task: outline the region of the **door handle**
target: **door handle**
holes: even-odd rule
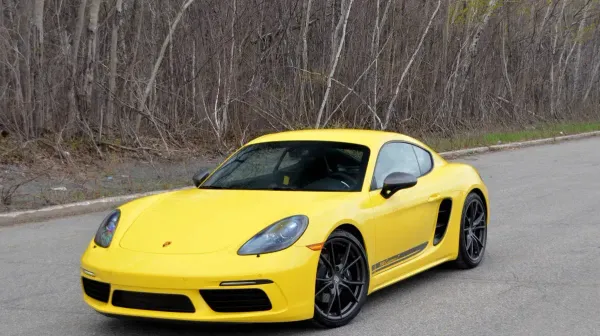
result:
[[[433,194],[429,197],[428,202],[433,202],[438,201],[441,197],[442,196],[438,193],[434,194]]]

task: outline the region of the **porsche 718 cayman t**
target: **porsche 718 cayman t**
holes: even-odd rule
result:
[[[450,262],[463,269],[476,267],[482,260],[486,246],[489,205],[488,191],[478,172],[471,165],[448,162],[425,144],[413,138],[398,133],[362,130],[306,130],[270,134],[247,143],[212,171],[202,171],[194,177],[194,188],[164,193],[135,200],[117,208],[104,219],[81,259],[81,280],[85,303],[104,315],[209,322],[273,322],[311,320],[324,327],[337,327],[347,324],[358,314],[369,294],[442,263]]]

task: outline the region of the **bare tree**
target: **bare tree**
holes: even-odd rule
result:
[[[105,124],[110,135],[111,130],[113,126],[114,103],[116,92],[117,66],[118,62],[118,54],[117,52],[120,33],[119,32],[122,22],[123,0],[116,0],[115,14],[113,19],[110,52],[110,69],[108,93],[108,98]],[[102,124],[100,125],[99,138],[102,136]]]
[[[96,64],[97,46],[97,38],[98,18],[101,0],[92,0],[89,11],[88,36],[87,56],[86,61],[85,74],[84,89],[86,100],[86,109],[93,113],[95,110],[92,100],[93,89],[95,80],[94,77],[94,73]]]
[[[195,0],[185,0],[181,7],[166,36],[153,67],[149,80],[139,101],[138,109],[140,110],[136,120],[136,131],[139,131],[141,123],[141,118],[147,109],[146,102],[153,88],[156,78],[167,48],[171,42],[174,33],[182,17],[186,10]],[[152,120],[153,118],[150,112],[148,115]],[[156,125],[156,123],[153,119],[152,122]]]
[[[437,5],[421,37],[417,46],[408,63],[404,69],[396,86],[393,97],[388,106],[382,128],[385,129],[388,127],[394,106],[395,101],[397,100],[398,96],[401,86],[417,55],[421,49],[423,42],[429,31],[434,19],[436,17],[441,5],[441,0],[438,1]]]
[[[599,1],[589,0],[543,0],[521,1],[478,0],[439,0],[417,1],[389,0],[208,0],[200,1],[118,0],[4,0],[0,14],[0,126],[21,142],[43,139],[61,152],[61,141],[83,139],[100,154],[100,144],[125,147],[132,150],[153,148],[157,150],[207,146],[224,151],[261,133],[285,129],[351,127],[396,130],[417,134],[451,135],[458,132],[553,121],[597,119],[600,100],[600,29],[598,25]]]
[[[76,100],[77,73],[79,49],[80,49],[80,42],[85,20],[85,12],[87,5],[87,0],[81,0],[79,4],[73,41],[72,46],[72,50],[70,60],[68,88],[68,99],[69,103],[67,125],[71,126],[74,122],[78,114],[78,108]]]
[[[319,128],[324,114],[326,105],[327,105],[331,89],[333,77],[335,74],[342,50],[346,39],[346,35],[348,20],[354,0],[342,0],[341,3],[343,16],[342,14],[339,19],[334,32],[333,33],[332,44],[337,49],[336,54],[332,56],[332,60],[328,77],[327,78],[326,90],[317,116],[316,128]],[[341,29],[341,35],[339,38],[340,31]]]
[[[33,51],[35,62],[34,83],[35,81],[35,101],[33,102],[34,108],[34,118],[36,121],[34,133],[39,133],[40,131],[48,121],[46,118],[44,111],[44,104],[43,69],[42,65],[44,58],[44,4],[45,4],[44,0],[35,0],[33,10],[33,22],[34,22],[32,34],[33,46]]]

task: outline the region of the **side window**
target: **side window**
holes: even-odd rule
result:
[[[419,175],[424,175],[426,174],[432,169],[433,165],[433,161],[431,156],[430,153],[423,149],[419,147],[415,146],[413,146],[417,159],[420,169],[421,174]]]
[[[391,172],[403,172],[412,174],[418,177],[422,174],[412,145],[405,143],[390,143],[383,146],[379,153],[374,173],[374,183],[375,189],[379,189],[383,187],[384,180]]]

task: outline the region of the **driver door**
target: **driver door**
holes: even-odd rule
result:
[[[381,149],[376,164],[370,194],[373,217],[371,224],[375,226],[376,236],[376,249],[372,269],[374,275],[391,269],[411,259],[425,249],[433,236],[436,218],[436,207],[434,187],[424,174],[428,172],[421,169],[419,163],[423,160],[418,160],[412,145],[404,142],[393,142],[385,144]],[[419,179],[417,184],[411,188],[400,190],[387,199],[380,195],[384,179],[392,172],[403,172],[412,174]]]

